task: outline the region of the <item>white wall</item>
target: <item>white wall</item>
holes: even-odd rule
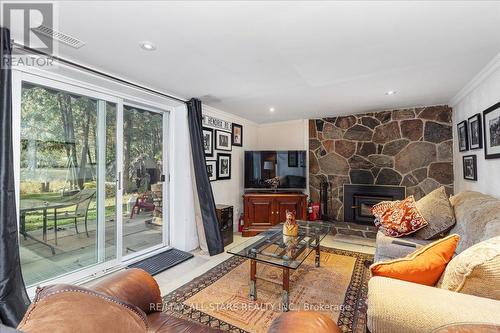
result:
[[[454,140],[454,179],[455,193],[466,190],[479,191],[500,198],[500,159],[494,159],[486,160],[484,156],[484,149],[459,152],[457,142],[457,124],[475,114],[480,113],[489,107],[500,102],[500,53],[456,96],[452,100],[450,104],[453,108]],[[478,181],[463,180],[462,158],[465,155],[477,155],[477,165]]]
[[[236,231],[240,214],[243,209],[243,203],[242,196],[244,192],[244,150],[257,150],[257,133],[258,125],[255,123],[240,117],[203,105],[203,114],[212,116],[232,123],[236,123],[243,126],[243,147],[233,146],[232,151],[231,179],[227,180],[219,180],[211,182],[213,192],[216,204],[223,204],[232,205],[234,209],[234,230]],[[217,157],[215,152],[213,160]]]
[[[299,119],[290,121],[278,122],[266,124],[261,124],[258,128],[258,150],[306,150],[308,146],[308,119]]]

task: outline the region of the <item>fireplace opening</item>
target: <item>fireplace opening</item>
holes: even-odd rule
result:
[[[344,221],[370,225],[373,224],[373,220],[374,218],[371,212],[371,208],[376,204],[382,201],[386,201],[401,200],[405,198],[405,187],[397,186],[358,185],[344,185]]]

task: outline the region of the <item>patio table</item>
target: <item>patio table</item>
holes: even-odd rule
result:
[[[47,211],[53,209],[54,211],[54,228],[57,228],[56,210],[60,208],[70,207],[76,204],[73,202],[50,202],[41,200],[33,199],[22,199],[20,205],[20,232],[25,238],[29,238],[50,248],[53,255],[55,254],[55,247],[47,242]],[[42,211],[43,213],[42,240],[39,239],[29,234],[26,230],[26,213],[32,211]],[[57,240],[57,233],[55,232],[56,242]]]

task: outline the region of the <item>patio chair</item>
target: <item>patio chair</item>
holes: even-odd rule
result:
[[[58,214],[56,209],[54,213],[55,218],[54,222],[55,236],[56,245],[57,243],[57,222],[61,220],[65,220],[70,219],[74,221],[75,229],[77,234],[79,234],[78,225],[78,219],[83,218],[85,223],[85,230],[87,237],[89,237],[88,228],[88,212],[90,204],[95,194],[95,190],[91,189],[87,190],[83,190],[72,198],[79,201],[66,201],[69,203],[74,203],[76,209],[72,212],[66,212]]]
[[[155,209],[155,205],[156,204],[152,203],[153,199],[148,193],[143,194],[137,198],[136,202],[133,207],[131,211],[130,219],[133,219],[134,215],[137,215],[142,210],[150,211],[154,211]]]

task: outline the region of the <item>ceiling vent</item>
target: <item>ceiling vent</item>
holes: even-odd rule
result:
[[[82,41],[66,34],[56,31],[51,28],[47,27],[43,25],[40,25],[39,27],[31,29],[34,31],[48,37],[74,48],[78,49],[85,45],[86,44]]]

